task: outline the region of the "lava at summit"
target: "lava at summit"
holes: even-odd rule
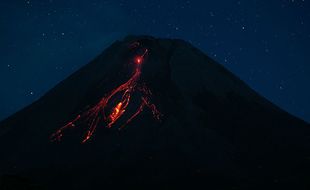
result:
[[[109,128],[113,127],[116,121],[125,113],[128,106],[131,100],[132,95],[135,91],[139,91],[141,94],[140,101],[141,99],[140,105],[137,110],[137,111],[133,113],[125,123],[118,128],[120,129],[124,127],[136,117],[146,108],[150,109],[155,119],[160,120],[161,114],[158,110],[155,105],[150,102],[150,97],[152,94],[151,90],[145,85],[139,82],[140,77],[141,73],[141,66],[144,62],[149,50],[146,48],[141,47],[140,42],[135,42],[130,45],[130,49],[139,49],[142,53],[136,55],[132,60],[134,64],[133,73],[131,77],[124,83],[120,85],[108,93],[95,105],[89,109],[82,113],[77,115],[76,118],[66,124],[51,135],[51,141],[60,141],[63,136],[64,130],[86,123],[88,129],[85,136],[81,142],[84,143],[91,138],[93,134],[99,123],[103,122],[105,127]],[[120,99],[115,101],[116,102],[111,101],[111,98],[117,96],[115,95],[119,93],[123,94]],[[113,104],[111,109],[106,108],[108,104]]]

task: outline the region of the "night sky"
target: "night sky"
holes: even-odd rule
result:
[[[310,0],[230,0],[204,1],[160,0],[156,1],[140,0],[131,1],[119,0],[110,1],[90,0],[79,1],[75,0],[1,0],[0,5],[0,53],[0,85],[1,89],[0,100],[0,119],[3,119],[36,100],[59,82],[87,63],[100,53],[114,41],[122,38],[128,34],[144,34],[167,38],[182,38],[197,47],[231,71],[263,96],[290,113],[309,122],[310,121]]]

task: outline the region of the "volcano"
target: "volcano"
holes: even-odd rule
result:
[[[179,189],[183,188],[200,189],[310,189],[310,125],[282,110],[261,96],[225,68],[185,41],[177,39],[159,39],[149,36],[129,36],[121,41],[117,41],[96,58],[53,88],[37,101],[1,122],[0,127],[0,189],[109,189],[132,188],[155,189]]]

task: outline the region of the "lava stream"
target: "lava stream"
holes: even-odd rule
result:
[[[135,66],[133,74],[127,81],[116,88],[103,97],[97,104],[89,109],[83,113],[76,116],[76,118],[66,124],[51,135],[51,141],[60,141],[63,136],[63,131],[69,128],[72,128],[76,126],[78,122],[86,122],[88,127],[86,134],[82,142],[83,143],[90,139],[98,125],[101,120],[105,122],[107,128],[111,128],[120,117],[125,113],[126,109],[130,102],[133,92],[137,91],[141,92],[141,101],[140,105],[137,110],[119,129],[123,128],[143,111],[145,107],[151,109],[154,119],[160,120],[161,114],[157,109],[155,105],[150,102],[149,98],[152,93],[151,93],[150,89],[145,86],[138,83],[141,73],[141,65],[143,62],[145,57],[148,53],[148,49],[145,48],[142,54],[135,57],[133,61]],[[106,108],[111,98],[115,96],[118,93],[122,93],[120,100],[113,104],[113,108],[106,115]],[[131,48],[135,48],[140,45],[139,42],[134,42],[131,46]]]

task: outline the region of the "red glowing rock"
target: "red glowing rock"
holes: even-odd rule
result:
[[[143,85],[142,87],[138,88],[140,86],[139,80],[141,73],[141,68],[139,65],[143,63],[145,55],[148,53],[148,49],[144,48],[142,55],[137,55],[134,59],[134,63],[136,63],[133,74],[128,81],[122,84],[110,92],[106,95],[94,106],[85,112],[79,115],[74,119],[59,129],[51,135],[51,141],[60,141],[63,136],[63,131],[69,128],[76,126],[78,121],[84,121],[88,124],[88,129],[86,135],[82,141],[83,143],[90,139],[98,125],[102,120],[107,128],[111,128],[120,117],[125,113],[126,109],[130,102],[132,93],[138,91],[142,93],[140,106],[139,106],[137,111],[119,128],[121,129],[130,122],[142,112],[145,107],[149,108],[152,112],[155,119],[160,119],[161,113],[157,110],[156,106],[149,101],[151,93],[150,89]],[[122,93],[122,96],[120,100],[115,102],[110,102],[110,99],[118,93]],[[110,110],[106,110],[107,104],[111,103],[115,105]],[[133,46],[138,47],[140,44],[136,42],[129,46],[132,48]]]

